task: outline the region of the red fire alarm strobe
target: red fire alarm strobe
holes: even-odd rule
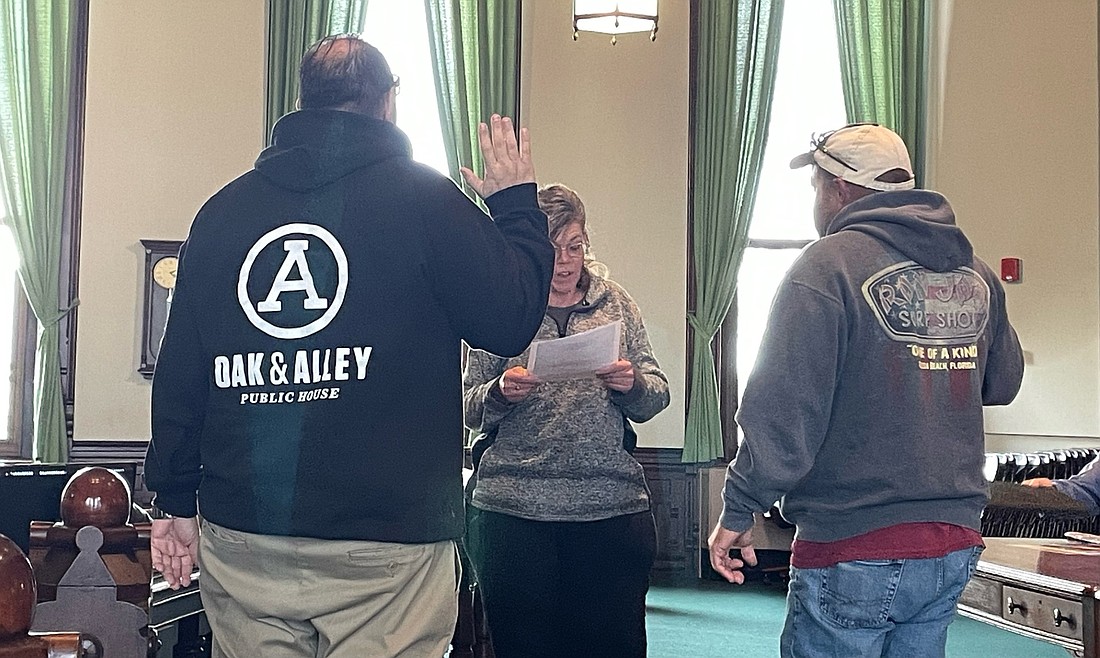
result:
[[[1005,282],[1012,283],[1016,283],[1021,280],[1022,262],[1020,258],[1001,258],[1001,271],[1000,278]]]

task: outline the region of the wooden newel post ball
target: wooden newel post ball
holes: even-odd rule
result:
[[[32,624],[37,593],[36,586],[30,562],[17,545],[7,537],[0,533],[0,640],[19,637],[25,637]]]
[[[101,529],[123,526],[127,523],[131,509],[131,494],[129,486],[123,478],[112,470],[101,467],[85,467],[76,472],[67,483],[62,493],[60,505],[60,515],[64,524],[72,529],[91,525]]]

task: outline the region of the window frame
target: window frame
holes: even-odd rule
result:
[[[59,275],[59,306],[71,309],[59,323],[60,378],[67,439],[70,454],[72,450],[74,419],[77,321],[78,309],[73,305],[78,301],[83,178],[83,151],[84,147],[87,65],[90,0],[77,0],[75,4],[76,17],[72,82],[66,164],[65,197],[63,211],[61,246],[62,257]]]
[[[70,99],[69,126],[66,151],[64,200],[62,214],[61,257],[58,286],[60,308],[69,308],[78,297],[85,101],[90,0],[78,0],[74,3],[73,66]],[[9,402],[9,427],[2,429],[12,440],[0,442],[0,455],[7,458],[30,459],[33,455],[34,419],[34,380],[38,327],[38,323],[19,284],[14,320],[12,353],[12,393]],[[70,448],[72,444],[76,354],[77,314],[74,307],[59,323],[59,360],[66,433]]]

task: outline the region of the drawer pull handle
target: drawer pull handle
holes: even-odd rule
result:
[[[1008,597],[1006,603],[1007,610],[1009,615],[1013,614],[1017,611],[1026,616],[1027,612],[1027,607],[1025,603],[1017,602],[1011,597]]]
[[[1076,624],[1073,614],[1063,616],[1059,608],[1055,607],[1053,610],[1053,620],[1055,627],[1061,627],[1063,623],[1066,623],[1068,627],[1072,629],[1075,628]]]

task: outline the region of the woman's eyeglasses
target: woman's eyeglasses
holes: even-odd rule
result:
[[[558,245],[552,243],[556,251],[561,254],[564,258],[573,259],[581,258],[586,254],[587,245],[583,242],[574,242],[567,245]]]

